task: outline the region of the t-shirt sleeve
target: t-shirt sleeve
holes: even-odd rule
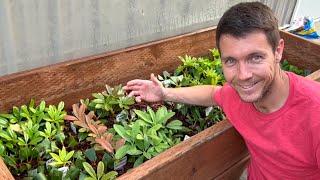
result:
[[[218,106],[222,108],[223,110],[223,103],[222,98],[223,100],[223,94],[222,96],[224,88],[225,87],[222,87],[215,91],[214,95],[213,93],[213,98],[214,102],[216,102]]]

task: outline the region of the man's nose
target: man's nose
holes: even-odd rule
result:
[[[250,68],[248,64],[245,62],[241,62],[239,63],[238,64],[238,79],[241,80],[246,80],[251,78],[252,77],[252,73]]]

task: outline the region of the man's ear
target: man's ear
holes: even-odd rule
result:
[[[284,40],[282,39],[280,39],[278,45],[275,50],[275,58],[277,63],[281,63],[279,62],[281,61],[284,48]]]

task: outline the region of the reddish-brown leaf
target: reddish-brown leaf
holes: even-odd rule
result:
[[[85,122],[79,121],[74,121],[74,125],[75,123],[76,125],[84,128],[89,129],[89,128]]]
[[[111,142],[109,142],[106,140],[101,138],[97,138],[94,140],[98,143],[106,150],[110,153],[113,153],[114,152],[113,148],[110,143]]]
[[[73,104],[72,107],[74,116],[78,118],[79,118],[79,113],[78,115],[79,108],[77,104]]]
[[[77,121],[78,119],[74,116],[69,115],[65,115],[64,118],[66,120],[73,121]]]
[[[85,114],[86,108],[87,108],[85,104],[81,104],[78,112],[80,112],[78,114],[80,119],[86,120],[85,119]]]
[[[98,131],[99,134],[104,134],[106,132],[107,128],[106,126],[102,125],[98,125],[98,129],[97,127]]]
[[[126,139],[120,139],[116,142],[115,146],[115,150],[117,150],[124,145],[126,141],[124,140]]]
[[[91,111],[89,114],[85,116],[86,118],[86,122],[90,130],[95,134],[99,134],[98,130],[93,124],[92,125],[93,121],[90,115]]]

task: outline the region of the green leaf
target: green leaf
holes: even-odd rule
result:
[[[1,137],[7,140],[7,141],[11,141],[12,139],[7,132],[3,131],[0,131],[0,137]]]
[[[154,111],[148,106],[147,105],[147,110],[151,118],[152,122],[155,122],[156,120],[156,116]]]
[[[95,99],[91,101],[94,103],[98,104],[102,104],[106,101],[103,99]]]
[[[104,168],[105,170],[104,165],[104,164],[101,160],[98,164],[97,169],[97,175],[98,179],[100,179],[104,173]]]
[[[141,140],[143,140],[144,139],[142,135],[141,134],[137,134],[136,137],[136,139]]]
[[[95,148],[89,148],[91,149],[87,149],[84,153],[84,154],[91,162],[95,162],[97,159],[96,153],[94,149]]]
[[[142,155],[138,157],[134,163],[134,167],[136,167],[143,163],[145,157],[143,156],[145,155]]]
[[[143,152],[144,157],[148,158],[146,159],[151,159],[151,155],[147,152]]]
[[[113,127],[116,132],[123,138],[127,141],[131,142],[130,136],[128,136],[126,131],[123,126],[116,124],[114,124]]]
[[[156,132],[157,131],[163,127],[161,124],[158,124],[149,129]]]
[[[94,170],[90,164],[86,162],[83,162],[83,166],[86,171],[91,177],[96,178],[97,176]]]
[[[72,157],[74,153],[74,149],[73,151],[69,152],[66,156],[64,160],[65,161],[69,161]]]
[[[49,165],[56,167],[57,167],[61,166],[65,163],[63,162],[59,161],[61,162],[51,162]]]
[[[174,120],[170,122],[166,125],[167,128],[179,130],[182,129],[182,122],[178,120]]]
[[[37,138],[33,138],[30,142],[31,145],[36,145],[41,141],[44,139],[41,137],[35,137]]]
[[[164,124],[168,121],[166,120],[168,120],[176,114],[173,112],[168,112],[165,107],[162,108],[166,109],[161,112],[164,112],[159,114],[160,118],[159,116],[157,123]],[[160,109],[162,109],[161,107]]]
[[[116,171],[111,171],[106,174],[102,176],[101,180],[112,180],[116,179],[116,178],[118,174]]]
[[[104,95],[100,93],[93,93],[92,96],[98,99],[104,99]]]
[[[152,122],[151,118],[149,114],[140,110],[136,110],[135,108],[134,112],[138,115],[137,116],[146,122],[150,123],[151,125],[152,123]]]
[[[65,179],[69,178],[73,180],[74,179],[78,179],[80,173],[80,169],[78,167],[72,166],[71,166],[66,175]]]
[[[64,108],[64,102],[62,100],[58,105],[58,111],[62,111]]]
[[[40,106],[39,104],[39,109],[40,111],[44,111],[45,109],[45,105],[46,105],[45,101],[41,101]]]
[[[138,150],[135,146],[131,146],[131,147],[127,152],[127,154],[132,155],[138,155],[142,154],[142,151]]]
[[[55,138],[57,141],[62,143],[65,139],[66,138],[63,132],[60,132],[56,134],[55,137]]]
[[[35,180],[47,180],[46,176],[42,173],[41,172],[36,175]]]
[[[50,179],[55,180],[62,179],[63,173],[55,168],[52,168],[49,173],[49,175]]]
[[[97,178],[89,177],[85,177],[84,180],[99,180]]]
[[[95,109],[103,109],[104,107],[104,105],[102,104],[96,104],[95,107]]]
[[[102,160],[102,161],[105,165],[107,168],[105,169],[110,168],[110,169],[113,168],[114,162],[113,156],[112,158],[108,153],[104,153]]]
[[[62,162],[60,158],[57,154],[53,153],[49,153],[54,160],[58,162]]]
[[[65,147],[63,146],[62,150],[59,150],[59,155],[61,160],[64,161],[65,161],[65,158],[67,153]]]
[[[125,145],[121,147],[116,151],[115,157],[116,159],[120,159],[126,155],[127,154],[127,150],[128,152],[131,148],[131,145]]]
[[[3,127],[7,127],[8,125],[8,120],[2,117],[0,117],[0,126]]]
[[[47,122],[46,122],[45,126],[48,132],[51,132],[51,123]]]

